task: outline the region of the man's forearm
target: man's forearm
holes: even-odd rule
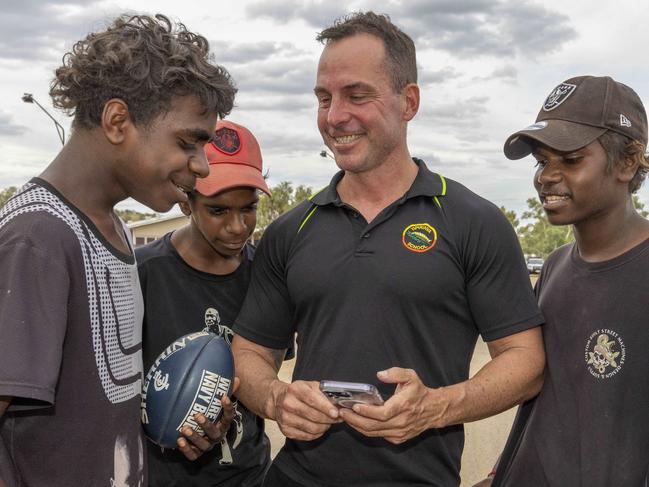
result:
[[[285,354],[285,350],[260,349],[260,346],[250,346],[250,342],[240,337],[235,337],[232,346],[235,362],[235,371],[241,382],[236,394],[237,398],[241,400],[249,410],[262,417],[275,420],[274,400],[285,385],[278,379],[277,375]]]
[[[434,428],[475,421],[497,414],[538,394],[542,386],[545,361],[541,343],[539,352],[536,348],[514,347],[504,351],[491,360],[472,378],[461,383],[437,389],[430,389],[428,393],[428,407],[433,413],[431,417]],[[434,411],[439,411],[437,418]]]

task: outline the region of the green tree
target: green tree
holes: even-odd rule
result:
[[[517,232],[518,233],[519,224],[520,224],[518,217],[515,211],[506,209],[503,205],[500,208],[501,211],[506,217],[510,223]]]
[[[17,192],[18,188],[14,186],[10,186],[10,187],[0,190],[0,207],[1,207]]]
[[[312,195],[312,188],[302,185],[298,185],[295,189],[290,181],[283,181],[270,188],[273,197],[261,195],[257,210],[257,226],[254,234],[255,240],[259,240],[270,223],[284,213]]]
[[[541,203],[537,198],[530,198],[527,200],[528,210],[522,213],[522,219],[531,221],[529,223],[520,227],[518,233],[522,248],[525,254],[546,257],[555,249],[573,240],[572,226],[559,226],[551,225],[547,219]]]
[[[118,216],[127,223],[149,219],[158,216],[154,213],[143,213],[132,210],[115,210]]]
[[[640,215],[646,218],[649,216],[649,212],[645,209],[645,205],[640,200],[638,195],[633,193],[632,198],[632,199],[634,206]]]

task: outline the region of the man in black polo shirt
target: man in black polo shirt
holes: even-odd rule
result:
[[[539,326],[542,322],[513,229],[496,207],[460,185],[428,170],[423,161],[411,158],[406,141],[407,123],[417,114],[419,104],[414,43],[385,17],[370,12],[351,15],[317,36],[326,44],[319,63],[315,91],[319,103],[318,126],[340,169],[328,187],[269,226],[259,247],[249,292],[235,325],[234,354],[241,385],[239,398],[255,413],[276,420],[288,439],[268,473],[265,486],[361,486],[408,485],[458,486],[464,423],[493,415],[535,395],[541,386],[544,356]],[[353,409],[335,408],[318,389],[320,379],[374,383],[387,400],[383,406],[355,405]],[[285,344],[295,331],[298,337],[297,361],[291,385],[277,380]],[[493,360],[468,381],[469,363],[479,333],[487,341]]]

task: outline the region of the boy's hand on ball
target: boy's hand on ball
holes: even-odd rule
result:
[[[234,407],[230,398],[226,396],[222,400],[223,411],[218,421],[214,422],[210,421],[200,412],[193,417],[206,434],[204,436],[199,434],[188,427],[182,428],[180,432],[182,436],[178,438],[177,442],[179,449],[185,456],[189,460],[194,461],[206,452],[211,450],[216,444],[221,442],[225,438],[234,417]],[[238,377],[235,377],[232,393],[236,392],[240,382]]]

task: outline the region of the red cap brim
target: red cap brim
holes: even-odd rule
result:
[[[205,196],[212,196],[223,191],[237,187],[251,187],[256,188],[264,192],[270,196],[270,191],[260,171],[253,167],[246,164],[238,163],[233,164],[221,163],[210,165],[210,172],[207,177],[196,180],[196,191]]]

